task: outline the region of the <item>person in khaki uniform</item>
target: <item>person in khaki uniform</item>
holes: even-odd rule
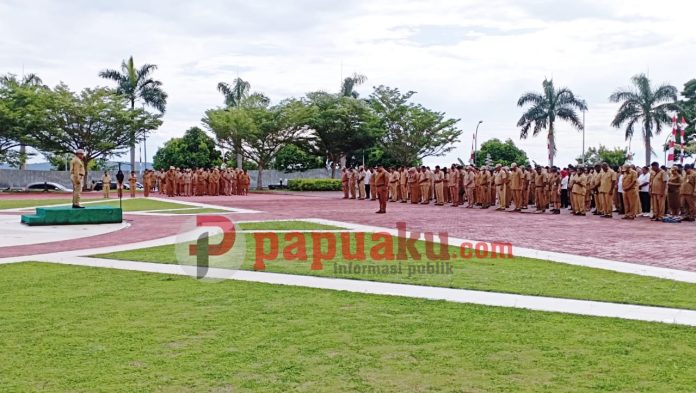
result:
[[[481,172],[480,181],[481,193],[482,209],[486,209],[490,208],[492,199],[491,190],[490,184],[492,183],[492,175],[489,170],[487,166],[483,166]]]
[[[613,218],[613,192],[615,188],[617,179],[616,173],[610,169],[607,163],[602,163],[599,175],[597,201],[597,210],[604,218]]]
[[[108,199],[109,199],[111,180],[111,178],[108,171],[104,171],[104,173],[102,177],[103,198]]]
[[[380,214],[385,214],[386,212],[387,201],[388,193],[387,187],[389,179],[389,173],[384,169],[382,165],[378,165],[374,176],[375,178],[375,187],[377,195],[379,202],[379,210],[375,213]]]
[[[357,177],[358,193],[358,200],[363,200],[366,198],[365,179],[365,172],[363,167],[361,166],[358,171]]]
[[[400,175],[397,169],[392,169],[387,170],[388,178],[388,183],[389,201],[394,202],[398,202],[398,194]]]
[[[694,222],[696,215],[696,173],[692,164],[687,164],[685,167],[685,174],[680,189],[681,204],[684,209],[684,213],[683,221]]]
[[[512,163],[511,166],[509,178],[509,187],[512,194],[512,200],[515,206],[514,210],[512,211],[521,212],[522,205],[523,180],[524,175],[522,171],[517,165],[516,163]]]
[[[554,166],[550,168],[548,179],[548,185],[547,204],[550,210],[554,214],[560,214],[560,201],[561,179],[559,171],[557,167]]]
[[[348,185],[350,197],[349,199],[356,199],[357,174],[354,169],[350,168],[348,171]]]
[[[425,166],[422,166],[418,175],[418,180],[420,195],[421,204],[429,204],[429,199],[428,194],[429,188],[428,179]]]
[[[453,208],[459,206],[460,202],[460,177],[461,179],[460,173],[456,165],[453,164],[450,169],[448,186],[450,191],[450,196]]]
[[[475,203],[475,192],[476,186],[475,182],[476,178],[473,167],[468,166],[464,174],[463,183],[463,189],[464,187],[467,203],[466,208],[473,208]]]
[[[369,169],[370,175],[369,181],[370,189],[370,199],[373,200],[377,200],[376,188],[375,183],[375,170],[372,168]]]
[[[572,187],[573,209],[573,215],[584,216],[586,215],[585,209],[586,205],[584,204],[587,182],[587,178],[584,172],[584,167],[579,166],[575,175],[574,175]]]
[[[81,193],[84,182],[85,170],[84,161],[84,157],[85,153],[83,149],[79,149],[75,151],[75,156],[71,162],[71,181],[73,186],[72,205],[73,208],[83,208],[80,204]]]
[[[441,171],[439,166],[436,166],[433,176],[433,180],[435,188],[435,196],[436,194],[435,203],[436,206],[444,206],[444,173]]]
[[[419,175],[419,171],[413,167],[408,170],[408,175],[407,184],[408,182],[410,200],[411,204],[416,204],[420,202],[420,194]]]
[[[506,174],[502,168],[502,164],[497,164],[495,168],[494,177],[494,184],[496,189],[497,199],[497,206],[496,210],[499,211],[505,210],[505,198],[506,200],[505,191],[505,183],[507,178]]]
[[[670,171],[669,175],[667,193],[667,204],[670,211],[671,216],[679,216],[680,210],[680,190],[683,179],[681,172],[677,166],[673,166]]]
[[[523,210],[524,209],[528,208],[529,204],[535,204],[535,192],[536,194],[535,185],[536,171],[532,169],[532,167],[528,165],[527,170],[526,177],[528,185],[527,196],[525,197]]]
[[[653,216],[651,220],[655,221],[664,219],[665,209],[665,197],[667,188],[668,176],[660,167],[656,161],[651,164],[652,171],[650,183],[651,205],[653,212]]]
[[[146,169],[144,172],[143,177],[143,187],[144,197],[149,197],[150,190],[152,186],[152,182],[150,174],[150,171]]]
[[[134,170],[130,172],[130,177],[128,178],[130,190],[130,197],[132,198],[136,198],[137,178]]]
[[[546,206],[545,196],[548,180],[548,176],[544,173],[542,173],[542,169],[539,165],[536,168],[536,174],[534,178],[535,196],[536,209],[535,213],[544,213]]]
[[[400,175],[399,184],[399,194],[401,203],[407,203],[409,199],[408,192],[409,192],[408,181],[408,168],[402,166],[399,171],[399,177]]]
[[[622,179],[623,197],[625,214],[623,218],[633,220],[636,216],[636,206],[639,202],[638,193],[638,182],[637,184],[638,177],[637,173],[627,165],[624,165],[622,169],[624,174]]]
[[[349,199],[349,176],[348,171],[345,167],[342,169],[341,184],[342,182],[343,199]]]

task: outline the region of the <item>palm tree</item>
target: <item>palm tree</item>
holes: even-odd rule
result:
[[[355,87],[362,84],[367,81],[367,77],[360,74],[354,73],[351,77],[346,77],[342,83],[341,88],[340,95],[345,97],[349,97],[358,98],[359,94],[354,90]]]
[[[149,106],[157,110],[161,113],[165,112],[167,100],[167,94],[163,91],[161,82],[152,78],[152,74],[158,67],[152,64],[144,64],[139,69],[135,66],[132,55],[127,62],[124,60],[121,65],[120,70],[107,69],[100,72],[99,76],[103,78],[112,80],[117,83],[116,92],[121,95],[125,96],[131,104],[131,111],[135,108],[136,101],[140,101],[145,105]],[[132,134],[130,154],[131,170],[135,170],[135,134],[133,130]]]
[[[222,93],[225,99],[225,105],[229,108],[236,108],[241,106],[258,107],[266,107],[270,103],[270,99],[262,93],[250,93],[251,88],[251,84],[238,77],[234,79],[231,85],[224,82],[219,82],[217,86],[218,90]],[[234,149],[236,152],[236,159],[237,167],[241,169],[243,160],[242,147],[242,140],[238,139],[234,144]]]
[[[631,79],[634,88],[619,89],[609,97],[610,101],[616,103],[622,102],[611,124],[612,127],[621,128],[624,123],[626,140],[633,136],[635,124],[641,124],[643,131],[643,137],[645,148],[645,155],[646,165],[650,164],[652,152],[651,141],[654,129],[656,135],[660,133],[663,125],[671,122],[671,118],[667,111],[677,111],[676,101],[678,92],[676,87],[666,84],[659,87],[655,90],[651,89],[650,81],[645,74],[638,74]]]
[[[528,104],[532,104],[522,116],[516,125],[521,128],[520,138],[527,138],[530,128],[533,128],[533,135],[536,136],[544,129],[548,130],[549,165],[553,166],[553,159],[556,153],[555,136],[555,124],[557,119],[563,120],[569,122],[575,129],[582,130],[583,125],[578,116],[577,110],[586,111],[587,107],[585,101],[575,96],[573,92],[567,88],[556,89],[552,80],[545,79],[542,84],[544,93],[540,94],[530,92],[523,95],[519,98],[517,105],[523,107]]]
[[[15,75],[11,74],[5,75],[0,78],[0,85],[11,87],[13,86],[18,87],[29,87],[48,88],[43,83],[42,79],[38,75],[33,73],[30,73],[23,76],[20,81]],[[19,150],[19,155],[20,159],[19,166],[19,170],[26,170],[26,166],[27,156],[25,143],[20,143]]]

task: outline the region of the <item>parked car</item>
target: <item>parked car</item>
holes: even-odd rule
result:
[[[96,191],[101,191],[103,188],[103,182],[101,181],[97,181],[94,185],[93,190]],[[112,191],[117,189],[117,182],[113,181],[109,184]],[[140,190],[144,189],[144,187],[141,183],[137,182],[136,183],[136,190]],[[130,190],[130,186],[129,183],[125,182],[124,181],[123,186],[124,190]]]
[[[35,182],[27,185],[25,188],[26,191],[43,192],[41,191],[64,192],[72,192],[72,190],[60,184],[52,182]]]

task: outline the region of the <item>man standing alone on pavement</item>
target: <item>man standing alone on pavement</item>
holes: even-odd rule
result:
[[[71,162],[71,179],[73,187],[72,208],[83,208],[80,204],[80,200],[82,188],[84,183],[85,170],[84,161],[84,155],[85,153],[83,149],[79,149],[75,151],[75,156]]]
[[[109,197],[111,181],[111,178],[108,172],[109,171],[104,171],[104,175],[102,176],[102,180],[103,198],[108,199]]]

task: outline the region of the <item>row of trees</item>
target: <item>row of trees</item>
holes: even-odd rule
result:
[[[244,160],[250,162],[259,171],[257,186],[261,187],[262,171],[268,168],[294,170],[328,166],[334,178],[341,166],[362,164],[373,165],[378,162],[388,165],[400,166],[417,165],[425,157],[442,155],[453,149],[462,131],[455,126],[459,119],[446,118],[445,114],[428,109],[411,101],[415,92],[410,91],[403,93],[398,89],[382,86],[375,87],[369,98],[361,99],[354,88],[366,80],[364,76],[356,74],[345,79],[338,93],[319,91],[311,92],[300,98],[288,98],[274,105],[263,93],[253,93],[248,82],[238,78],[231,84],[220,83],[217,88],[224,96],[224,107],[207,110],[201,121],[213,135],[217,146],[231,153],[228,162],[242,168]],[[165,168],[182,160],[167,158],[180,156],[176,151],[183,141],[175,138],[166,144],[155,157],[155,168]]]
[[[624,128],[626,140],[633,138],[636,128],[640,128],[645,149],[646,166],[650,163],[653,152],[651,139],[670,124],[673,116],[682,116],[688,121],[687,140],[692,140],[694,135],[694,123],[696,119],[696,79],[687,82],[682,93],[683,99],[679,100],[677,87],[666,84],[653,88],[647,75],[639,74],[632,78],[632,87],[619,89],[608,98],[612,102],[621,104],[611,124],[612,128]],[[556,136],[555,127],[557,121],[565,121],[578,130],[582,130],[584,125],[580,118],[580,112],[588,109],[585,101],[578,97],[569,88],[556,88],[551,80],[544,80],[542,94],[532,92],[521,95],[517,104],[521,107],[527,107],[517,124],[520,129],[520,136],[523,140],[531,132],[535,137],[543,130],[547,131],[550,165],[553,165],[553,159],[556,153]]]
[[[18,165],[26,160],[25,146],[30,146],[43,153],[51,159],[73,152],[78,149],[85,149],[85,160],[88,165],[95,160],[106,158],[130,146],[161,125],[160,115],[152,114],[142,109],[129,107],[127,98],[110,89],[101,87],[84,89],[80,92],[72,92],[64,83],[52,88],[43,84],[40,78],[32,74],[20,79],[13,75],[7,75],[0,80],[0,160]],[[20,146],[19,152],[14,148]]]

